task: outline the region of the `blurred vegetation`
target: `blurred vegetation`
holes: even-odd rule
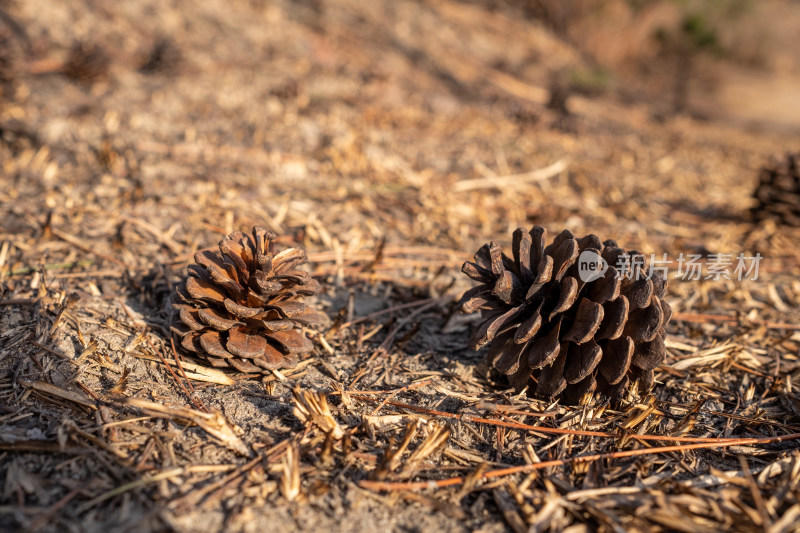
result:
[[[537,20],[578,49],[588,61],[588,66],[571,68],[568,74],[570,90],[592,95],[604,92],[623,69],[630,75],[641,78],[642,83],[667,94],[673,110],[682,111],[688,109],[692,85],[713,86],[714,71],[706,67],[714,62],[725,61],[754,67],[765,61],[763,34],[747,16],[752,14],[757,4],[754,0],[507,0],[506,4],[520,7],[526,15]],[[741,30],[743,24],[747,26],[746,36]]]
[[[577,93],[589,96],[602,94],[611,86],[613,79],[611,72],[604,68],[597,66],[591,68],[575,67],[568,70],[568,83],[571,90]]]
[[[744,15],[752,8],[752,0],[672,0],[681,8],[680,18],[674,26],[661,25],[655,29],[654,36],[659,45],[662,56],[673,63],[672,96],[672,103],[674,111],[683,111],[688,107],[691,82],[695,76],[697,59],[700,54],[710,54],[719,59],[725,56],[726,48],[722,43],[720,35],[723,25]]]

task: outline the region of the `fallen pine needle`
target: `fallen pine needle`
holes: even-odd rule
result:
[[[150,416],[191,422],[201,428],[223,445],[244,456],[251,456],[250,450],[238,435],[242,430],[237,426],[231,423],[222,413],[215,411],[209,413],[182,407],[172,407],[138,398],[128,397],[122,403],[133,406]]]
[[[800,324],[755,320],[741,320],[733,316],[691,313],[675,313],[671,316],[673,321],[696,323],[725,323],[733,325],[753,323],[752,324],[766,327],[770,329],[781,329],[800,330]]]
[[[488,471],[482,475],[481,479],[497,478],[520,473],[530,472],[546,468],[571,464],[590,463],[598,460],[611,459],[648,455],[697,449],[709,449],[717,447],[724,447],[753,444],[767,444],[800,439],[800,433],[775,437],[728,439],[716,439],[718,442],[707,442],[614,452],[602,454],[595,454],[564,459],[558,459]],[[433,489],[459,485],[465,482],[465,477],[459,476],[444,479],[412,482],[390,482],[362,480],[358,483],[360,487],[366,489],[380,491],[413,490]]]
[[[643,441],[662,441],[712,444],[729,441],[735,443],[742,439],[736,438],[721,439],[717,438],[687,437],[645,434],[641,435],[628,435],[624,433],[619,433],[585,430],[578,430],[540,426],[500,420],[483,418],[465,414],[457,414],[433,410],[393,401],[384,401],[385,404],[438,417],[456,419],[466,422],[472,422],[521,430],[550,434],[614,438],[628,437],[632,439]],[[352,398],[375,403],[383,401],[382,400],[362,396],[358,393],[349,393]]]
[[[197,473],[222,472],[231,470],[236,467],[232,465],[192,465],[194,466],[172,468],[155,474],[149,474],[137,480],[115,488],[100,495],[87,502],[79,507],[76,512],[80,514],[100,503],[115,496],[146,485],[163,480],[186,474]]]

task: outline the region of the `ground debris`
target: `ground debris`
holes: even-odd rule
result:
[[[3,82],[0,120],[0,529],[43,531],[206,531],[299,530],[542,531],[797,531],[800,493],[800,230],[747,219],[758,168],[771,157],[798,148],[800,137],[790,131],[664,115],[657,103],[633,98],[633,87],[600,98],[573,91],[563,97],[569,120],[547,107],[550,75],[568,66],[579,74],[592,66],[577,49],[506,2],[412,1],[261,2],[208,0],[201,10],[184,2],[115,4],[102,0],[68,6],[46,1],[0,3],[0,33],[13,39],[13,78]],[[571,407],[518,394],[466,346],[477,317],[457,314],[454,303],[471,284],[458,270],[477,246],[493,238],[508,249],[513,229],[533,227],[612,236],[623,246],[672,259],[667,299],[674,312],[653,391],[613,403],[592,396]],[[315,352],[292,369],[250,376],[210,367],[176,353],[170,342],[171,297],[197,250],[214,248],[225,235],[257,225],[276,231],[280,247],[305,247],[311,274],[326,290],[308,302],[328,315],[332,324],[307,333]],[[732,269],[739,254],[762,257],[757,280],[718,275],[724,258]],[[686,280],[676,262],[691,255],[700,275]],[[6,18],[32,38],[28,46],[5,30]]]

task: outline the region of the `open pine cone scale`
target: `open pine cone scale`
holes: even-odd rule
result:
[[[242,372],[258,372],[296,365],[299,356],[312,351],[313,345],[300,328],[321,323],[327,317],[302,303],[303,297],[320,293],[321,287],[308,273],[295,268],[306,262],[305,251],[293,247],[276,253],[274,245],[275,234],[262,228],[254,228],[252,234],[234,233],[220,241],[219,252],[204,250],[195,253],[196,264],[189,266],[189,278],[178,287],[173,308],[179,313],[171,329],[184,350],[207,361],[215,367],[231,367]]]
[[[626,252],[610,240],[603,242],[594,234],[578,239],[568,231],[563,232],[545,247],[545,229],[535,226],[530,232],[518,228],[513,234],[511,258],[505,255],[497,243],[491,242],[478,249],[473,262],[465,262],[462,271],[481,284],[466,292],[460,302],[463,312],[481,311],[482,320],[471,337],[471,348],[477,349],[489,344],[488,360],[498,371],[509,376],[510,383],[520,390],[528,385],[531,392],[544,397],[553,397],[562,394],[574,402],[584,393],[599,390],[612,396],[619,396],[634,380],[647,389],[653,384],[653,371],[665,356],[664,327],[671,314],[670,306],[662,300],[667,282],[656,271],[648,278],[642,264],[635,265],[633,259],[637,252]],[[578,258],[584,251],[591,251],[604,259],[609,266],[602,276],[584,282],[579,274]],[[615,267],[625,255],[633,269],[632,276],[622,276]]]

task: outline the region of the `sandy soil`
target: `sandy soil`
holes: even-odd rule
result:
[[[758,168],[800,145],[796,72],[757,74],[732,67],[721,70],[724,87],[709,100],[697,97],[697,116],[666,113],[663,99],[633,87],[614,87],[595,95],[569,93],[566,114],[549,106],[554,71],[593,68],[585,54],[515,8],[474,2],[354,1],[62,2],[39,0],[2,6],[13,69],[0,101],[0,469],[0,529],[50,531],[296,531],[315,528],[338,531],[635,531],[794,530],[800,517],[797,440],[777,437],[800,434],[800,283],[800,230],[749,220]],[[652,393],[613,406],[600,397],[574,408],[516,395],[466,347],[475,318],[457,315],[454,300],[471,285],[458,268],[483,242],[493,239],[508,247],[513,229],[535,225],[616,239],[624,246],[658,254],[761,254],[765,257],[758,282],[672,280],[668,298],[676,314],[667,331],[672,342]],[[198,249],[215,246],[225,234],[257,224],[277,230],[284,246],[304,245],[325,293],[312,303],[330,315],[331,325],[312,334],[316,351],[297,368],[259,380],[213,375],[210,381],[178,378],[169,367],[169,296]],[[348,436],[339,438],[297,415],[295,390],[328,394],[332,418]],[[650,446],[682,445],[678,437],[706,439],[707,448],[647,452]],[[594,453],[612,454],[587,466],[572,459]],[[529,471],[510,475],[485,473],[526,465]],[[99,49],[74,55],[76,41]],[[533,463],[550,460],[560,463],[538,471]],[[224,414],[224,422],[208,422],[208,412]],[[733,445],[723,438],[761,438]]]

